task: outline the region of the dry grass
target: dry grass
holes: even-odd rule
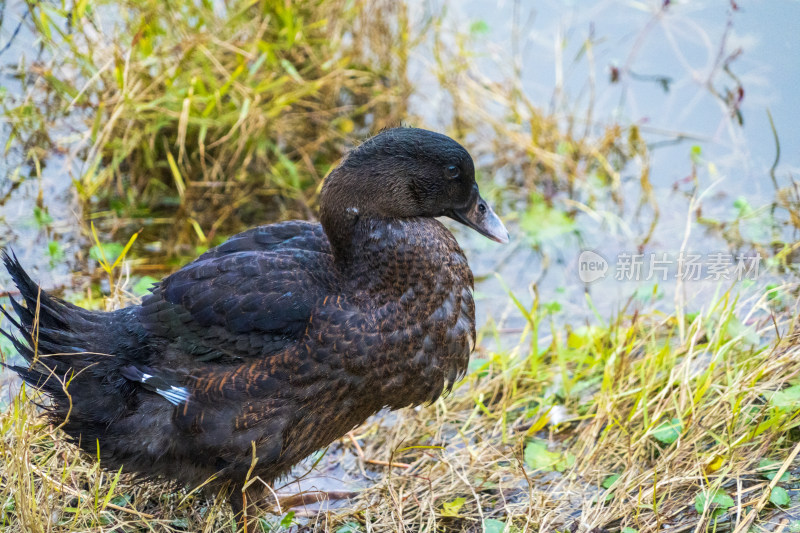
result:
[[[525,311],[530,324],[514,347],[498,353],[479,353],[469,374],[452,395],[424,408],[402,410],[397,419],[385,425],[379,416],[361,428],[356,438],[367,458],[394,463],[392,468],[356,462],[350,467],[354,476],[362,467],[380,471],[379,479],[346,507],[321,514],[299,512],[283,516],[284,523],[321,531],[503,531],[560,531],[694,531],[750,531],[769,531],[771,521],[784,517],[770,500],[770,489],[791,491],[800,461],[796,461],[800,403],[799,382],[800,364],[792,321],[772,318],[766,299],[736,303],[728,294],[701,313],[690,317],[683,340],[675,316],[621,318],[606,326],[568,330],[552,329],[552,335],[533,343],[529,333],[548,319],[536,308]],[[163,487],[137,484],[126,476],[99,470],[97,463],[66,443],[57,429],[44,424],[27,398],[20,394],[0,416],[4,466],[1,493],[6,531],[232,531],[229,510],[195,495],[164,494]],[[355,453],[351,439],[342,439],[329,461],[337,461],[344,449]],[[274,531],[282,517],[267,514],[257,527]],[[703,494],[715,496],[704,506]],[[782,476],[766,478],[780,468]]]

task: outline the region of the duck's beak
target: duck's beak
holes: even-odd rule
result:
[[[501,220],[494,212],[487,202],[480,197],[480,195],[476,195],[476,200],[465,208],[452,210],[451,218],[456,220],[475,230],[479,233],[497,242],[505,244],[509,242],[509,234]]]

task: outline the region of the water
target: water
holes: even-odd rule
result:
[[[50,139],[55,142],[55,150],[47,155],[39,152],[37,145],[31,148],[39,162],[38,167],[23,149],[15,143],[0,161],[0,248],[10,247],[46,289],[56,289],[72,285],[71,267],[75,265],[74,257],[82,253],[86,243],[81,237],[82,217],[81,207],[73,193],[72,179],[80,176],[80,159],[76,158],[73,150],[77,132],[66,121],[58,120],[48,125]],[[47,62],[48,56],[38,47],[36,36],[31,30],[27,7],[24,1],[12,0],[2,4],[3,22],[0,28],[0,49],[6,48],[0,56],[0,89],[4,106],[15,107],[26,99],[26,86],[34,81],[35,76],[29,79],[21,79],[17,74],[19,63],[30,65]],[[6,121],[0,124],[0,143],[5,144],[13,130]],[[0,275],[0,293],[11,289],[8,277],[3,271]]]
[[[505,286],[526,302],[531,302],[531,286],[535,284],[543,301],[558,301],[563,307],[562,318],[573,325],[596,318],[586,300],[588,296],[603,318],[619,310],[635,294],[634,304],[668,310],[675,307],[677,258],[681,250],[700,255],[704,268],[698,281],[688,279],[681,288],[688,309],[698,309],[709,303],[709,297],[733,284],[738,254],[746,267],[759,262],[757,286],[782,279],[766,275],[766,262],[756,260],[753,249],[732,249],[729,240],[697,223],[695,214],[689,217],[693,149],[700,150],[696,172],[699,192],[707,191],[698,204],[704,218],[733,221],[739,212],[736,202],[742,196],[754,209],[771,204],[776,192],[770,173],[776,158],[776,146],[768,115],[770,110],[780,142],[780,158],[773,171],[779,186],[786,187],[800,169],[800,136],[797,88],[800,84],[800,2],[787,0],[758,6],[743,3],[735,10],[730,2],[639,2],[610,0],[601,2],[500,2],[488,11],[485,2],[468,1],[449,6],[447,26],[464,30],[482,21],[489,32],[480,40],[484,52],[475,70],[496,80],[506,77],[518,66],[524,92],[538,105],[553,112],[583,116],[591,106],[593,130],[610,123],[637,124],[651,148],[650,177],[660,212],[651,240],[642,245],[643,231],[653,216],[637,216],[634,209],[619,214],[622,223],[616,227],[586,214],[578,215],[576,235],[562,235],[534,250],[524,244],[525,236],[512,226],[520,245],[512,256],[497,260],[502,251],[469,233],[459,232],[476,274],[497,272],[503,283],[491,276],[476,287],[485,302],[478,307],[483,319],[509,306]],[[582,250],[595,250],[609,264],[606,277],[588,284],[581,280],[578,258]],[[636,164],[622,174],[624,197],[636,198],[639,193]],[[708,275],[708,269],[718,256],[730,254],[731,268],[725,276]],[[643,271],[638,280],[629,280],[625,262],[629,254],[642,260]],[[427,99],[418,101],[414,110],[436,123],[438,116]],[[513,330],[522,325],[521,316],[512,311],[503,325]],[[757,220],[746,224],[745,233],[764,234]],[[723,95],[728,91],[739,101],[733,107],[714,94]],[[427,83],[425,57],[418,66],[417,75]],[[592,61],[583,50],[588,38],[592,38]],[[791,243],[793,228],[784,229],[784,238]],[[668,270],[664,276],[660,267],[665,257]],[[687,220],[691,220],[691,233],[686,237]],[[670,80],[666,91],[660,79]],[[621,74],[612,80],[612,69]]]

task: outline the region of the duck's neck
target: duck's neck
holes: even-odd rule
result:
[[[450,263],[452,253],[463,258],[463,253],[451,233],[437,220],[430,218],[379,219],[362,218],[353,222],[352,229],[347,236],[331,243],[337,268],[343,277],[352,288],[389,299],[401,297],[409,288],[436,283],[436,275],[445,263]],[[470,280],[464,279],[465,285]]]

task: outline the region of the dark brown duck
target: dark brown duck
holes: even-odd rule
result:
[[[449,216],[502,243],[509,239],[504,226],[478,193],[472,160],[464,148],[446,136],[420,129],[400,128],[384,131],[352,151],[326,179],[320,198],[320,224],[294,221],[255,228],[234,237],[158,283],[140,304],[111,312],[88,311],[41,292],[14,257],[4,254],[5,265],[22,295],[23,303],[12,300],[13,314],[2,310],[19,335],[3,331],[31,366],[11,366],[27,382],[51,397],[49,414],[78,445],[100,459],[103,466],[195,486],[214,476],[211,487],[230,486],[233,509],[242,510],[242,487],[256,455],[254,475],[270,482],[310,453],[331,443],[384,407],[395,409],[435,400],[464,374],[475,340],[473,275],[455,238],[435,217]],[[67,354],[34,359],[34,335],[38,354]],[[61,383],[68,382],[71,403],[67,396]],[[38,304],[38,329],[33,326]]]

